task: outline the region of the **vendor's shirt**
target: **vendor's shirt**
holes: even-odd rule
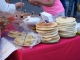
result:
[[[64,12],[64,8],[61,2],[59,1],[61,0],[55,0],[55,1],[52,7],[43,6],[43,9],[44,11],[49,13],[53,15],[54,16],[62,12]],[[44,2],[45,2],[49,0],[44,0]]]
[[[13,4],[6,3],[6,1],[4,0],[0,0],[0,11],[3,12],[14,13],[14,12],[16,9],[15,5]]]

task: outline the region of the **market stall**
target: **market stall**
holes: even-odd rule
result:
[[[74,38],[64,39],[66,38],[61,38],[60,42],[55,44],[40,44],[36,46],[31,49],[27,48],[29,47],[24,47],[21,49],[19,49],[12,53],[6,60],[80,60],[80,36],[75,36]]]
[[[46,12],[41,14],[41,13],[38,15],[34,15],[34,12],[30,13],[26,13],[26,11],[22,12],[20,11],[16,11],[14,15],[4,14],[2,14],[6,16],[2,17],[1,16],[0,22],[1,26],[4,26],[1,29],[2,36],[1,40],[2,46],[1,44],[2,48],[2,56],[0,58],[8,60],[54,60],[52,59],[57,60],[79,60],[80,58],[80,52],[79,54],[80,48],[80,38],[79,34],[77,35],[80,31],[77,27],[76,29],[76,23],[77,25],[76,19],[71,17],[62,17],[56,18],[56,21],[53,20],[52,15],[51,15],[47,13]],[[4,21],[5,20],[4,17],[8,18],[8,20]],[[6,26],[5,24],[6,22]]]

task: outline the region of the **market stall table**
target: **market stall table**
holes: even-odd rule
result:
[[[6,60],[80,60],[80,36],[76,36],[73,38],[61,38],[60,42],[53,44],[40,44],[36,46],[31,49],[27,47],[23,47],[23,49],[19,49],[12,53]]]

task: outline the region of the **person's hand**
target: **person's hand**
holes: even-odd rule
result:
[[[10,3],[10,0],[4,0],[8,3]]]
[[[28,2],[32,4],[33,2],[34,4],[34,0],[28,0]]]
[[[35,1],[34,3],[34,0],[28,0],[29,3],[33,5],[34,5]]]
[[[16,8],[20,8],[24,6],[24,3],[20,2],[16,2],[18,3],[15,3]]]
[[[29,3],[35,6],[38,6],[40,4],[38,3],[34,0],[28,0]]]

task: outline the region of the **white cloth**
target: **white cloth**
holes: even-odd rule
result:
[[[14,13],[16,9],[15,5],[13,4],[6,3],[6,1],[4,0],[0,0],[0,11],[3,12]]]

